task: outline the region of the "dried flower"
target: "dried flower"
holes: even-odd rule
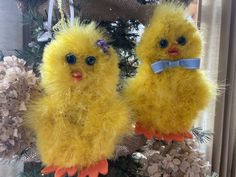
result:
[[[27,109],[27,103],[30,99],[32,93],[37,90],[37,79],[33,71],[28,69],[25,65],[26,64],[24,60],[16,58],[15,56],[9,56],[4,58],[0,63],[0,157],[7,158],[13,158],[19,155],[28,147],[34,142],[34,138],[30,130],[23,126],[24,121],[23,118],[23,114]]]
[[[152,140],[154,141],[148,141],[146,146],[142,147],[142,153],[145,158],[141,158],[140,162],[142,166],[141,173],[142,176],[159,177],[163,176],[164,177],[202,177],[206,176],[209,172],[210,168],[209,162],[205,161],[203,157],[205,155],[197,150],[198,146],[196,140],[189,140],[185,142],[181,143],[173,142],[169,143],[165,143],[161,141]]]

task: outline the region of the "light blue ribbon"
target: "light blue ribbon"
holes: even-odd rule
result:
[[[154,72],[155,73],[159,73],[169,68],[182,67],[186,69],[192,70],[199,69],[200,67],[200,58],[190,58],[188,59],[183,59],[172,61],[168,60],[164,60],[158,61],[152,64],[151,65],[152,69]]]

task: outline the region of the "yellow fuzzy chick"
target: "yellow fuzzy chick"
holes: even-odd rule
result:
[[[45,91],[45,95],[34,102],[31,106],[27,115],[29,125],[35,131],[37,138],[37,147],[41,156],[42,161],[47,167],[42,170],[42,174],[55,173],[55,177],[61,177],[67,174],[72,177],[79,170],[78,177],[97,177],[99,173],[103,174],[107,174],[108,168],[107,158],[111,158],[114,152],[115,147],[123,135],[129,131],[128,111],[126,105],[115,90],[119,79],[118,58],[113,48],[109,47],[104,38],[103,33],[96,29],[96,25],[92,23],[87,26],[76,21],[74,25],[67,25],[60,31],[56,35],[55,39],[45,48],[42,65],[40,69],[42,78],[41,84]]]
[[[191,138],[192,134],[188,132],[192,126],[200,111],[207,106],[210,99],[214,94],[214,85],[207,78],[202,71],[197,68],[193,68],[187,65],[199,65],[202,52],[202,41],[200,33],[193,23],[186,19],[183,7],[170,3],[165,3],[157,6],[149,25],[145,30],[141,40],[136,49],[137,55],[141,62],[140,67],[136,76],[128,81],[127,86],[124,91],[124,96],[128,101],[135,114],[137,122],[136,127],[136,133],[143,134],[148,138],[155,137],[162,140],[171,141],[182,141],[186,138]]]

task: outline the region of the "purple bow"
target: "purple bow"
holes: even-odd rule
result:
[[[100,40],[97,40],[96,45],[100,47],[106,55],[108,52],[109,47],[110,48],[106,41],[102,39],[98,39]]]

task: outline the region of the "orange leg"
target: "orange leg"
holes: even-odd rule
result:
[[[144,135],[147,139],[151,139],[156,135],[154,131],[149,131],[143,127],[138,123],[136,123],[135,128],[135,133],[138,135]]]

